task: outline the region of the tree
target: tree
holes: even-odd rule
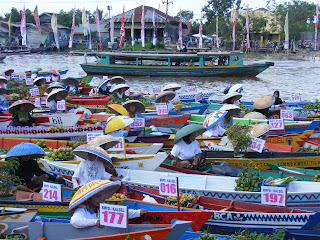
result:
[[[182,22],[191,22],[193,21],[193,17],[194,17],[193,11],[183,10],[181,12],[181,16]],[[175,19],[180,20],[180,13],[179,13],[173,18],[177,18]]]
[[[5,16],[4,20],[7,22],[11,14],[11,21],[14,22],[20,22],[22,17],[22,10],[18,11],[16,8],[12,7],[10,13],[6,13]],[[35,23],[33,12],[32,10],[26,9],[25,12],[26,18],[26,22],[29,23]]]

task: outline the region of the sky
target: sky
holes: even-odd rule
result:
[[[116,15],[122,12],[123,5],[125,5],[125,11],[132,9],[139,6],[143,4],[149,6],[159,9],[160,5],[160,11],[166,12],[166,8],[165,4],[161,4],[163,0],[143,0],[145,1],[137,0],[25,0],[27,1],[19,0],[0,0],[1,6],[0,15],[4,16],[4,14],[9,12],[13,6],[19,10],[23,9],[23,5],[33,11],[36,5],[38,6],[39,15],[43,12],[53,12],[58,13],[62,8],[64,11],[68,11],[75,7],[81,9],[85,7],[86,10],[94,11],[97,6],[104,11],[104,14],[108,13],[107,6],[112,6],[111,15]],[[168,11],[169,15],[174,16],[181,10],[189,10],[194,12],[194,19],[199,19],[202,7],[207,6],[207,0],[169,0],[173,4],[169,4],[169,9]],[[263,0],[242,0],[242,6],[249,6],[249,8],[256,9],[261,7],[265,7],[267,1]],[[277,5],[291,0],[276,0]],[[304,0],[307,2],[312,3],[317,1],[311,0]]]

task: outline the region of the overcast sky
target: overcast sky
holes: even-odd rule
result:
[[[138,0],[29,0],[25,1],[19,0],[0,0],[1,5],[0,12],[1,16],[10,11],[11,8],[14,7],[21,11],[25,3],[25,7],[33,11],[37,3],[39,14],[43,12],[54,12],[58,13],[62,8],[65,12],[71,10],[74,6],[81,9],[84,7],[88,10],[93,11],[97,7],[107,13],[107,6],[112,6],[111,15],[116,15],[122,12],[123,5],[125,5],[125,11],[139,6],[143,4],[149,6],[153,7],[158,9],[160,5],[160,11],[165,12],[166,9],[165,4],[162,4],[162,0],[146,0],[142,1]],[[203,6],[207,5],[207,0],[170,0],[174,3],[169,5],[169,15],[174,16],[178,13],[180,9],[185,10],[190,10],[194,12],[195,19],[200,18],[200,13]],[[242,6],[250,5],[248,7],[254,9],[266,6],[266,0],[242,0]],[[288,2],[288,0],[276,0],[277,4]],[[317,1],[309,0],[305,0],[311,3]]]

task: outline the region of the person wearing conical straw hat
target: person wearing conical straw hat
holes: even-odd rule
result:
[[[147,121],[148,120],[152,120],[153,118],[154,117],[150,117],[140,114],[145,112],[145,105],[141,102],[137,100],[130,100],[126,102],[121,105],[126,109],[128,113],[127,115],[132,118],[143,118]]]
[[[241,112],[241,109],[237,106],[233,104],[225,104],[218,110],[223,111],[227,111],[227,113],[223,119],[218,123],[221,127],[225,128],[233,125],[233,117]]]
[[[32,73],[31,76],[32,79],[36,79],[38,77],[38,73],[43,69],[41,68],[36,68],[32,70],[31,73]]]
[[[2,76],[0,76],[0,88],[6,89],[6,87],[8,80],[7,81],[6,77]]]
[[[222,101],[222,104],[235,104],[236,101],[240,100],[240,99],[242,96],[243,95],[237,92],[230,92],[228,93],[224,96],[224,97]]]
[[[130,125],[134,120],[131,118],[127,116],[117,116],[113,117],[113,116],[108,118],[108,121],[106,125],[104,130],[104,134],[106,134],[110,135],[114,137],[127,137],[128,135],[128,131],[125,131],[124,128]]]
[[[63,100],[67,97],[68,93],[69,92],[64,89],[56,89],[52,91],[51,91],[47,98],[47,102],[49,102],[49,109],[51,113],[57,113],[55,112],[63,113],[63,110],[57,110],[57,102]],[[67,112],[67,108],[66,107],[65,112]]]
[[[110,111],[114,114],[116,115],[114,116],[127,116],[128,114],[127,110],[122,106],[118,104],[110,104],[108,105],[107,106],[107,107],[109,110]]]
[[[114,95],[116,97],[120,99],[122,99],[125,92],[127,90],[130,88],[127,84],[116,84],[118,85],[113,85],[110,90],[110,93]]]
[[[64,79],[64,82],[63,80],[65,87],[66,85],[66,90],[72,92],[74,94],[79,94],[79,90],[78,87],[79,83],[77,79],[69,77],[69,78]]]
[[[176,134],[174,140],[174,146],[170,152],[166,152],[170,155],[167,158],[172,160],[171,165],[184,168],[191,169],[200,169],[204,167],[206,163],[206,161],[202,154],[198,141],[197,142],[196,137],[204,133],[207,130],[202,125],[191,124],[184,127],[179,130]]]
[[[175,102],[180,102],[180,98],[177,92],[177,90],[181,89],[181,85],[180,85],[176,83],[171,83],[167,85],[166,85],[163,90],[164,91],[171,91],[175,93],[175,97],[171,100]]]
[[[217,110],[219,111],[215,111],[208,115],[205,120],[203,125],[206,129],[206,133],[205,131],[202,135],[205,137],[214,137],[223,136],[226,131],[226,130],[221,127],[218,123],[224,118],[227,113],[226,111],[221,111]]]
[[[86,144],[85,144],[73,149],[73,153],[84,160],[79,164],[72,177],[73,187],[76,188],[84,185],[94,180],[117,180],[120,178],[115,178],[110,174],[105,171],[105,166],[112,166],[112,162],[107,152],[101,148],[102,147]]]
[[[1,96],[7,92],[6,89],[2,88],[0,88],[0,114],[3,111],[7,111],[9,106],[9,104],[7,100],[5,100],[3,96]]]
[[[35,87],[41,87],[45,85],[46,85],[46,78],[44,77],[38,77],[34,79],[33,83]]]
[[[7,69],[2,72],[5,74],[5,78],[8,80],[12,80],[12,73],[15,71],[12,69]]]
[[[68,210],[69,214],[73,212],[73,216],[71,217],[70,222],[75,228],[84,228],[93,226],[97,226],[99,228],[103,228],[103,225],[100,224],[100,215],[99,208],[100,204],[106,199],[110,197],[120,189],[121,183],[120,181],[113,182],[106,180],[95,180],[85,185],[76,192],[70,202]],[[128,219],[136,218],[148,212],[146,209],[139,209],[135,210],[133,209],[129,209],[128,214]]]
[[[31,117],[30,113],[35,107],[33,103],[27,100],[19,100],[10,105],[9,109],[9,113],[13,114],[13,126],[36,126],[36,121]]]
[[[52,83],[51,82],[46,90],[46,93],[50,94],[51,92],[52,91],[56,89],[65,89],[65,88],[62,83],[56,82]]]
[[[256,112],[258,112],[266,116],[267,119],[269,116],[269,108],[274,104],[275,100],[276,99],[272,96],[266,95],[264,96],[259,98],[255,100],[253,105],[255,113]]]
[[[175,96],[175,93],[171,91],[164,91],[162,92],[158,95],[157,96],[155,102],[158,103],[166,103],[168,108],[168,112],[174,110],[175,110],[174,106],[171,101]]]

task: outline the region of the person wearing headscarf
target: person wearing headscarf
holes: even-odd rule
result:
[[[277,105],[284,106],[283,103],[284,103],[280,97],[280,95],[279,91],[274,91],[274,94],[273,95],[275,99],[274,105]]]

